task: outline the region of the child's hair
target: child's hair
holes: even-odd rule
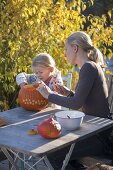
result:
[[[38,54],[35,58],[33,58],[31,67],[38,67],[36,66],[41,65],[47,67],[51,67],[55,68],[55,62],[53,58],[51,58],[53,57],[46,53],[42,53]]]
[[[86,53],[87,51],[87,55],[89,59],[90,60],[91,60],[97,63],[101,61],[102,61],[102,63],[99,65],[103,64],[103,56],[101,52],[99,51],[101,50],[99,50],[93,46],[92,40],[91,40],[90,36],[86,33],[82,31],[78,31],[74,33],[73,33],[67,38],[67,42],[71,45],[77,45],[82,48]]]

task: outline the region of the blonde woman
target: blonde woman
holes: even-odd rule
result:
[[[36,89],[46,98],[48,98],[49,101],[59,105],[73,109],[78,109],[82,108],[84,113],[86,114],[104,118],[108,118],[110,113],[109,109],[108,100],[108,91],[104,73],[101,66],[100,67],[100,62],[99,62],[102,56],[102,55],[98,49],[94,46],[91,39],[89,35],[84,32],[80,31],[79,31],[72,33],[67,39],[65,45],[65,56],[66,56],[69,63],[73,65],[78,65],[80,69],[79,74],[79,78],[78,83],[74,92],[71,91],[63,86],[57,85],[55,87],[58,92],[62,95],[56,94],[49,88],[44,84],[45,85]],[[75,170],[76,168],[76,162],[74,159],[84,156],[100,154],[101,153],[102,155],[104,151],[104,147],[102,142],[101,142],[104,137],[104,134],[102,134],[99,139],[95,134],[95,136],[90,138],[90,137],[82,141],[78,141],[76,144],[74,149],[71,158],[73,161],[69,163],[74,166]],[[69,150],[68,146],[67,148],[57,151],[49,156],[48,157],[51,162],[56,162],[59,160],[63,160],[65,153]]]
[[[77,109],[75,110],[82,108],[84,113],[87,114],[105,118],[109,117],[110,111],[109,112],[108,97],[108,91],[106,81],[103,70],[102,69],[100,65],[100,59],[102,62],[102,55],[100,51],[96,48],[95,48],[89,35],[84,32],[80,31],[73,33],[67,38],[65,45],[65,56],[66,56],[69,63],[73,65],[78,65],[80,69],[78,83],[76,87],[75,92],[73,92],[63,86],[57,85],[55,87],[58,92],[62,94],[62,96],[55,93],[45,86],[38,88],[38,90],[46,99],[47,97],[49,101],[62,106],[65,107],[72,109]]]

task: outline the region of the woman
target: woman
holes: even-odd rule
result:
[[[102,55],[100,51],[93,46],[92,41],[89,35],[84,32],[80,31],[73,33],[67,38],[65,45],[65,55],[67,58],[70,64],[75,65],[77,64],[80,68],[79,77],[78,83],[74,93],[68,89],[64,87],[59,85],[55,85],[54,87],[57,91],[61,93],[63,95],[56,94],[52,91],[46,86],[45,85],[38,88],[38,91],[46,98],[51,102],[61,106],[70,108],[71,109],[77,109],[75,110],[82,108],[84,113],[86,114],[107,118],[109,115],[108,95],[108,91],[104,73],[100,65],[100,58],[102,58]]]
[[[107,85],[106,82],[103,70],[102,69],[100,61],[104,61],[102,59],[102,55],[99,50],[94,47],[91,39],[89,35],[84,32],[80,31],[79,31],[70,35],[67,39],[65,45],[65,55],[67,58],[70,64],[74,65],[78,65],[80,69],[79,74],[79,79],[74,93],[68,89],[62,86],[58,85],[54,86],[54,87],[57,91],[61,93],[61,95],[57,94],[56,94],[52,91],[45,85],[43,85],[37,89],[46,99],[47,97],[49,101],[62,106],[67,107],[71,109],[77,109],[75,110],[82,108],[84,113],[87,114],[96,116],[106,118],[109,116],[108,93]],[[80,142],[80,141],[76,143],[73,153],[71,158],[72,160],[82,156],[85,156],[101,154],[104,150],[104,146],[102,142],[103,132],[100,136],[100,138],[96,135],[90,138],[90,137]],[[63,159],[63,157],[68,150],[70,148],[66,148],[49,155],[49,158],[55,167],[57,160]],[[58,168],[56,167],[56,169],[60,169]],[[58,162],[57,167],[59,164]]]

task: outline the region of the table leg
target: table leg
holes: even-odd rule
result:
[[[29,164],[29,160],[27,163],[25,157],[20,157],[20,153],[18,154],[14,152],[14,151],[10,149],[10,153],[11,151],[16,157],[17,155],[18,160],[22,161],[24,163],[24,167],[26,164],[28,166],[27,169],[29,170],[33,169],[31,170],[37,170],[34,168],[40,161],[44,160],[44,156],[39,158],[39,160],[37,160],[32,166]],[[51,170],[53,170],[52,168]],[[31,157],[32,157],[32,156],[31,155]],[[47,167],[47,164],[46,165]],[[25,169],[26,168],[24,168],[24,169]]]
[[[25,157],[21,156],[23,157],[20,157],[20,153],[18,153],[18,154],[14,152],[14,151],[10,149],[11,152],[16,156],[17,156],[18,160],[19,160],[25,164],[23,164],[24,166],[25,167],[26,164],[29,168],[29,170],[32,170],[30,169],[35,170],[33,167],[35,165],[31,166],[30,165],[30,164],[26,162]],[[37,162],[38,163],[41,159]],[[42,159],[43,159],[43,158],[42,157]],[[25,168],[24,168],[24,169],[25,169]]]
[[[7,158],[14,168],[15,170],[19,170],[19,169],[15,163],[13,159],[10,155],[6,148],[2,147],[1,148],[2,152],[6,155]]]
[[[63,162],[63,164],[61,170],[65,170],[65,169],[68,164],[70,158],[72,154],[73,150],[75,146],[75,142],[74,144],[72,144],[70,148],[68,153],[67,153],[65,158]]]
[[[49,169],[50,170],[54,170],[54,169],[51,164],[47,157],[48,156],[44,156],[44,159],[45,163]]]
[[[24,170],[25,168],[25,163],[24,162],[20,160],[20,162],[21,170]],[[19,155],[24,161],[25,159],[25,155],[23,153],[19,153]]]

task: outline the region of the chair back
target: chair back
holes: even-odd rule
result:
[[[65,86],[70,89],[71,89],[72,77],[72,72],[68,72],[68,75],[67,76],[63,75],[62,78],[63,81]]]
[[[72,72],[68,72],[68,75],[67,76],[63,75],[62,78],[63,81],[65,86],[70,89],[71,89],[72,77]],[[60,108],[63,110],[69,110],[69,108],[63,107]]]
[[[109,104],[110,112],[111,113],[113,114],[113,75],[109,75],[107,78],[108,92],[108,100]],[[112,118],[113,120],[113,115]]]

